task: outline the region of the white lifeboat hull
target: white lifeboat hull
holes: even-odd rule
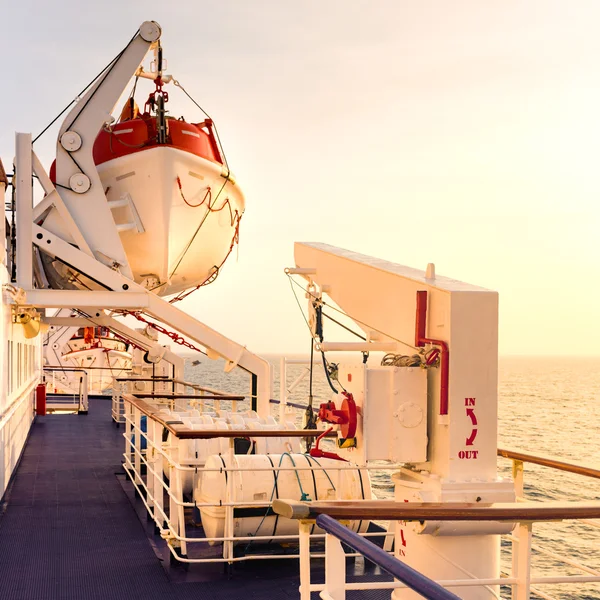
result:
[[[236,240],[239,221],[244,210],[245,202],[243,194],[234,181],[224,176],[222,166],[191,153],[167,146],[161,146],[120,157],[99,165],[98,170],[136,282],[162,296],[177,293],[203,283],[212,278],[229,254]]]

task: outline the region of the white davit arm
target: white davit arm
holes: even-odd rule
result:
[[[104,124],[112,119],[111,114],[126,85],[137,70],[151,46],[160,38],[162,28],[155,22],[146,20],[125,48],[106,69],[96,82],[77,103],[64,120],[60,130],[57,142],[56,175],[57,191],[65,203],[83,236],[96,258],[109,257],[113,266],[118,267],[123,275],[132,278],[131,270],[110,210],[103,189],[93,158],[92,150],[97,135]]]

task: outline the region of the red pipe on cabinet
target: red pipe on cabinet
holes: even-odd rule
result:
[[[439,415],[448,415],[449,395],[449,349],[448,345],[445,341],[428,338],[426,337],[427,297],[427,291],[417,291],[415,343],[416,347],[422,347],[427,343],[441,347],[441,355],[440,359],[441,365],[441,381],[440,398]]]

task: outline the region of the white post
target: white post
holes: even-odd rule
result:
[[[515,489],[516,499],[523,498],[524,496],[524,462],[517,460],[512,460],[512,472]],[[516,535],[517,539],[512,540],[512,576],[515,577],[519,569],[518,561],[519,559],[519,545],[518,531]],[[511,591],[511,596],[512,600],[517,600],[518,596],[518,590],[517,586],[512,586]]]
[[[33,257],[32,234],[33,208],[32,153],[32,138],[30,133],[16,133],[16,159],[15,163],[16,173],[16,224],[17,232],[16,236],[17,268],[17,285],[26,290],[33,289]]]
[[[308,521],[300,521],[299,526],[300,582],[299,593],[300,591],[300,600],[311,600],[310,583],[311,585],[310,556],[310,532],[312,527],[312,523]]]
[[[285,408],[287,400],[287,392],[286,388],[287,372],[286,358],[281,356],[280,363],[280,390],[279,397],[280,401],[279,420],[281,425],[283,426],[285,421]]]
[[[154,505],[154,515],[156,523],[159,524],[161,530],[164,526],[164,518],[161,511],[163,508],[163,499],[164,489],[162,484],[163,460],[163,456],[158,452],[154,453],[153,468],[155,472],[154,479],[154,488],[155,492]],[[156,446],[162,448],[162,435],[163,427],[158,422],[153,420],[152,424],[154,431],[154,439]]]
[[[170,433],[170,449],[169,454],[170,458],[169,469],[169,520],[172,528],[175,533],[180,534],[180,528],[179,519],[180,515],[177,504],[173,496],[178,497],[177,491],[178,487],[177,482],[178,476],[178,472],[173,463],[175,462],[179,462],[179,441],[177,437]],[[180,542],[177,540],[173,540],[172,544],[175,549],[180,548]]]
[[[141,435],[139,431],[141,428],[141,411],[134,407],[133,411],[134,417],[134,423],[136,428],[133,430],[134,434],[134,462],[135,482],[139,487],[141,483],[141,460],[140,456],[141,450]]]
[[[84,380],[83,373],[80,372],[79,378],[79,382],[78,405],[77,412],[79,413],[83,411],[84,410],[83,405],[83,396]]]
[[[234,481],[235,471],[225,471],[227,480],[226,491],[225,526],[224,530],[226,538],[232,538],[234,533],[234,506],[232,506],[234,493]],[[224,541],[223,556],[226,560],[233,558],[233,541]],[[234,438],[229,438],[228,465],[230,468],[234,466],[234,460],[235,456],[234,449]]]
[[[516,499],[524,498],[524,465],[523,461],[517,460],[512,460],[512,473],[514,482]]]
[[[155,459],[156,451],[153,444],[156,444],[155,435],[154,420],[147,417],[146,436],[147,441],[146,448],[146,455],[145,455],[147,464],[146,475],[146,481],[147,495],[146,500],[150,516],[154,515],[154,497],[156,496],[155,483],[155,478],[150,469],[155,469]]]
[[[326,534],[325,561],[325,591],[328,593],[331,600],[345,600],[346,567],[345,554],[340,541],[334,535]]]
[[[180,536],[185,537],[185,518],[183,502],[182,479],[182,471],[178,468],[174,468],[174,473],[175,477],[172,483],[172,492],[179,503],[180,504],[175,503],[177,514],[177,525],[175,529]],[[181,540],[180,545],[180,556],[187,556],[187,542]],[[182,444],[180,440],[178,440],[178,458],[177,462],[181,463],[182,448]]]
[[[117,421],[120,423],[124,417],[124,403],[123,396],[124,390],[129,391],[126,383],[121,383],[118,393],[117,400]]]
[[[513,600],[529,600],[531,587],[531,554],[532,532],[532,522],[526,522],[518,524],[517,533],[518,542],[517,547],[517,558],[516,563],[513,562],[513,568],[516,567],[516,571],[513,572],[513,577],[517,578],[517,585],[512,587],[514,591],[516,587],[516,596],[513,591]]]
[[[89,386],[88,379],[88,375],[87,371],[83,371],[82,374],[81,408],[84,412],[88,412],[89,405],[88,400],[88,392]]]
[[[132,404],[128,402],[126,408],[126,412],[127,416],[125,424],[125,457],[128,467],[131,468],[133,467],[131,458],[133,453],[133,450],[131,444],[132,440],[133,428],[133,421],[134,417],[133,406]]]

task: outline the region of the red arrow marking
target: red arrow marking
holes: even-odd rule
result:
[[[473,427],[474,426],[478,424],[476,416],[474,412],[474,409],[470,408],[467,408],[466,411],[467,416],[469,416],[472,422]]]
[[[473,429],[469,438],[466,439],[466,445],[468,446],[472,446],[477,435],[477,429]]]
[[[405,539],[403,530],[401,528],[400,532],[401,536],[401,542],[403,547],[406,547],[406,541]]]

